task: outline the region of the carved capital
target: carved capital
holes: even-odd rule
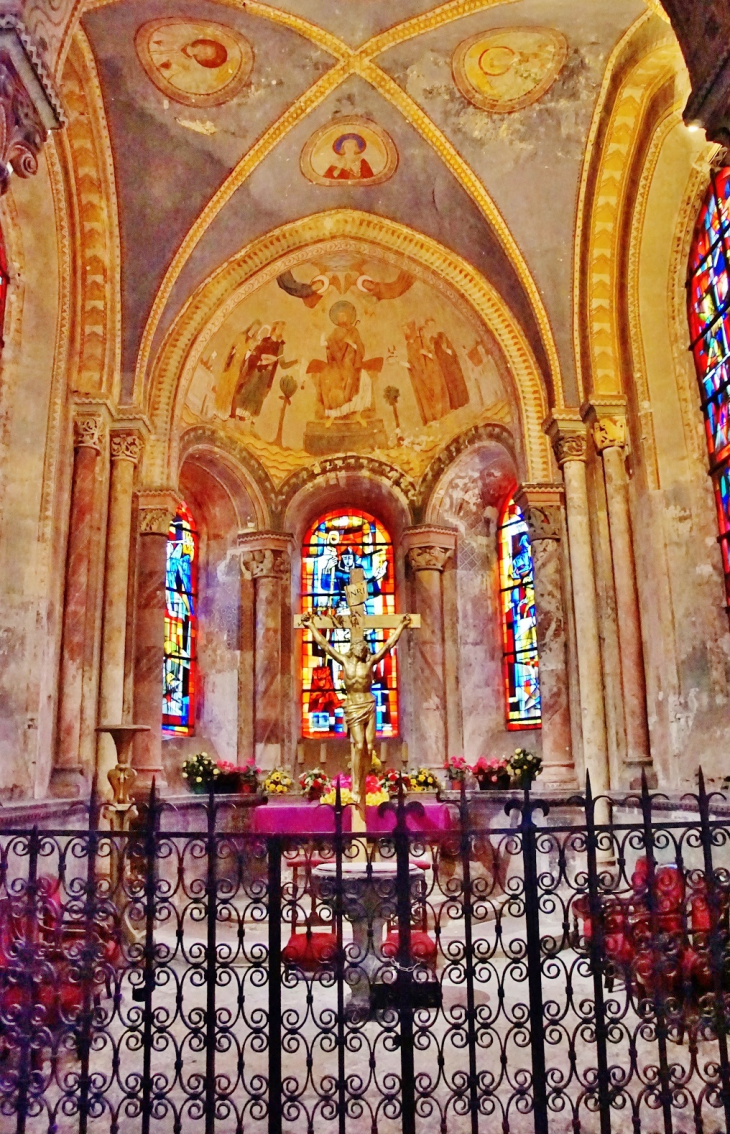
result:
[[[140,508],[139,517],[139,531],[141,535],[147,535],[154,534],[167,536],[169,531],[170,525],[173,515],[168,509],[158,507]]]
[[[289,568],[289,556],[286,550],[272,548],[259,548],[241,550],[241,567],[245,577],[250,579],[273,578],[282,578],[287,575]]]
[[[36,45],[19,18],[6,13],[0,16],[0,196],[7,191],[11,172],[25,179],[37,172],[39,154],[47,138],[49,129],[55,129],[64,124],[63,110],[52,80]]]
[[[570,461],[578,461],[585,462],[587,458],[587,439],[585,434],[575,433],[566,434],[561,432],[553,441],[553,445],[556,459],[560,468]]]
[[[407,561],[410,568],[414,573],[426,570],[434,570],[442,572],[446,564],[453,554],[454,548],[445,548],[434,545],[424,545],[416,547],[411,547],[407,552]]]
[[[562,526],[561,507],[556,504],[533,504],[523,510],[523,516],[527,525],[531,542],[537,542],[543,540],[550,540],[559,541],[562,537]]]
[[[79,415],[74,419],[73,430],[74,448],[91,448],[101,452],[104,426],[102,415],[93,413],[84,413]]]
[[[593,437],[596,450],[602,454],[606,449],[613,448],[622,449],[626,447],[626,424],[624,419],[620,418],[603,417],[594,422],[593,429]]]
[[[141,457],[142,444],[138,435],[133,432],[114,431],[111,435],[110,444],[111,460],[125,460],[130,461],[136,465]]]

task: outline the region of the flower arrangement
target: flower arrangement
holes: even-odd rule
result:
[[[331,782],[326,773],[320,768],[315,768],[304,772],[299,777],[299,784],[301,792],[311,801],[315,801],[320,799],[322,795],[328,793],[331,787]]]
[[[432,771],[425,767],[420,767],[414,773],[410,774],[410,778],[412,790],[416,792],[427,792],[438,791],[441,786],[440,782]]]
[[[507,764],[510,775],[516,782],[515,786],[529,788],[542,769],[542,758],[524,748],[517,748]]]
[[[256,766],[253,759],[238,769],[239,774],[240,790],[246,794],[253,794],[258,790],[259,782],[259,777],[261,773],[261,769]]]
[[[461,783],[465,781],[467,775],[470,771],[469,766],[463,756],[454,756],[448,758],[445,763],[444,767],[452,788],[459,788]]]
[[[378,806],[382,803],[386,802],[390,799],[389,793],[383,786],[382,776],[371,772],[366,778],[366,806]]]
[[[220,775],[220,770],[218,766],[207,753],[201,752],[184,761],[181,772],[182,777],[186,782],[191,791],[198,793],[205,793],[209,791],[212,785],[215,789],[216,782]]]
[[[398,771],[394,769],[389,769],[382,773],[382,779],[381,779],[383,790],[388,792],[390,796],[397,796],[401,785],[402,785],[404,794],[408,792],[411,788],[411,779],[408,773]]]
[[[263,790],[269,794],[285,794],[289,792],[293,785],[292,777],[284,769],[276,768],[267,774],[263,782]]]
[[[354,803],[354,797],[349,787],[344,787],[340,786],[340,800],[342,806]],[[320,802],[326,804],[334,805],[336,802],[336,784],[325,794],[321,796]]]
[[[495,758],[488,760],[483,756],[472,766],[472,772],[479,784],[480,790],[503,790],[509,788],[512,772],[506,758]]]

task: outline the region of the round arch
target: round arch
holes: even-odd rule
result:
[[[164,483],[174,478],[178,463],[178,450],[184,401],[196,367],[210,339],[234,309],[259,286],[297,264],[299,259],[324,254],[333,248],[361,252],[374,247],[409,264],[409,268],[448,291],[454,300],[474,314],[498,341],[506,359],[512,383],[525,452],[526,474],[530,480],[548,480],[552,469],[550,448],[541,426],[549,408],[544,380],[522,329],[501,296],[469,263],[437,242],[404,225],[356,210],[344,209],[320,213],[283,226],[254,241],[210,276],[186,303],[164,339],[155,360],[144,405],[154,432],[146,451],[143,477],[148,484]]]

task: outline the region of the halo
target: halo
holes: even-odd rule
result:
[[[499,77],[507,73],[514,62],[517,53],[512,48],[505,44],[494,44],[487,47],[479,56],[478,65],[481,71],[486,75],[490,77]],[[491,67],[488,61],[487,57],[491,57],[494,61],[494,56],[505,53],[509,55],[509,62],[504,66],[493,61]]]
[[[339,300],[330,308],[329,317],[333,324],[338,325],[337,320],[339,313],[343,311],[347,312],[350,316],[349,324],[353,325],[357,318],[357,310],[353,304],[346,300]]]
[[[367,144],[362,136],[356,133],[346,133],[337,138],[333,144],[332,149],[339,155],[342,151],[342,147],[345,141],[350,139],[355,140],[358,144],[359,153],[363,153],[366,148]]]

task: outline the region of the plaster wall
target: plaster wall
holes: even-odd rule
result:
[[[689,341],[683,304],[687,249],[697,210],[685,208],[694,163],[700,159],[701,140],[679,124],[668,135],[653,175],[641,242],[639,290],[640,321],[655,434],[659,488],[633,493],[635,543],[646,661],[648,708],[653,756],[660,784],[673,787],[693,785],[699,762],[710,779],[726,775],[726,753],[730,732],[728,709],[730,670],[730,642],[716,517],[704,440],[698,389],[691,356],[681,349],[673,352],[672,343]]]

